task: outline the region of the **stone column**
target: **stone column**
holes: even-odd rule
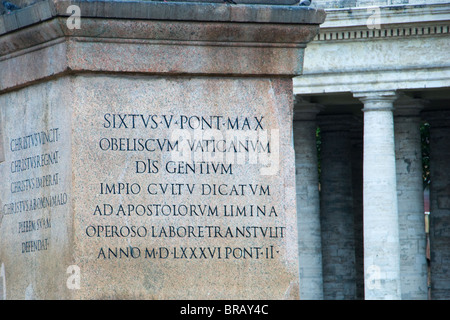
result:
[[[0,300],[6,300],[6,290],[4,272],[4,267],[1,261],[0,262]],[[2,130],[3,125],[1,113],[0,114],[0,164],[5,161],[5,150],[3,132],[3,128]],[[2,200],[0,194],[0,227],[2,224],[4,212],[3,214],[3,205]],[[2,254],[1,251],[1,247],[0,249],[0,258]]]
[[[293,126],[296,169],[296,191],[297,205],[299,257],[300,291],[300,299],[311,300],[323,300],[323,294],[322,261],[319,193],[318,166],[316,139],[316,115],[320,110],[320,106],[302,101],[297,101],[294,107],[294,122]]]
[[[324,285],[324,299],[331,300],[344,300],[355,299],[356,286],[355,279],[355,258],[352,183],[351,148],[350,131],[352,115],[326,115],[320,117],[319,123],[322,141],[321,148],[321,192],[320,199],[321,215],[322,249]]]
[[[364,298],[364,275],[363,232],[363,133],[362,118],[354,117],[351,130],[351,141],[352,145],[351,149],[352,163],[352,183],[353,203],[354,225],[355,253],[356,290],[356,299],[360,300]]]
[[[365,281],[365,299],[371,300],[386,299],[401,299],[400,274],[400,263],[396,177],[393,113],[393,103],[396,98],[395,92],[366,92],[353,93],[358,98],[364,103],[364,141],[363,180],[364,214],[364,259]]]
[[[425,251],[426,247],[426,242],[424,220],[424,203],[421,146],[420,123],[420,111],[423,107],[424,102],[417,99],[412,99],[405,96],[396,101],[395,119],[394,117],[395,131],[396,161],[399,226],[401,269],[401,285],[402,299],[411,300],[427,300],[427,268]]]
[[[435,111],[424,114],[424,118],[430,123],[430,174],[431,178],[430,193],[430,234],[431,256],[431,298],[434,300],[446,300],[450,299],[450,280],[449,276],[450,254],[450,160],[450,110],[443,111]]]
[[[5,148],[2,127],[3,126],[2,117],[0,113],[0,163],[4,161],[5,161]]]

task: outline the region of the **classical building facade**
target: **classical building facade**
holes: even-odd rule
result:
[[[326,8],[327,18],[315,40],[308,45],[305,55],[303,76],[294,79],[294,137],[296,153],[297,195],[298,208],[301,299],[428,299],[450,299],[450,66],[450,3],[446,1],[385,0],[381,1],[314,1],[316,7]],[[426,242],[420,125],[426,121],[430,125],[430,242]],[[316,127],[320,127],[320,185],[316,147]],[[427,260],[427,245],[431,245],[431,257]]]

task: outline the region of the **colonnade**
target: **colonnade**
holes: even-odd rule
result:
[[[450,298],[450,281],[447,269],[450,259],[450,111],[431,110],[426,101],[414,99],[395,91],[377,92],[356,92],[352,94],[363,104],[362,120],[354,115],[335,112],[324,112],[324,106],[298,99],[294,109],[294,140],[296,155],[297,204],[299,237],[300,289],[300,299],[427,299],[428,290],[427,281],[426,240],[424,221],[424,206],[420,125],[422,121],[429,121],[431,129],[430,145],[431,153],[431,250],[432,254],[431,269],[432,299]],[[320,167],[320,185],[315,132],[318,126],[321,134]]]

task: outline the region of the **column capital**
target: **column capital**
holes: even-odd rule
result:
[[[354,92],[353,95],[354,97],[359,99],[360,101],[364,103],[364,107],[362,110],[363,112],[370,111],[392,111],[394,110],[393,106],[393,102],[398,98],[398,94],[394,91],[368,91],[364,92]]]
[[[318,113],[322,111],[325,107],[321,104],[315,103],[310,102],[299,96],[294,96],[294,121],[297,120],[303,120],[310,121],[315,120]]]
[[[416,98],[411,97],[403,93],[399,93],[398,98],[395,102],[395,111],[394,116],[406,116],[410,117],[419,116],[421,111],[429,104],[428,100]]]
[[[327,114],[325,115],[320,115],[317,117],[318,123],[321,128],[322,133],[323,132],[348,131],[352,130],[352,124],[354,120],[355,122],[355,117],[351,114]]]

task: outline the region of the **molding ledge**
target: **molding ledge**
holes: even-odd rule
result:
[[[417,5],[402,5],[390,6],[349,8],[339,9],[326,9],[327,16],[325,22],[321,25],[319,34],[315,37],[314,41],[332,41],[380,38],[393,38],[415,36],[442,35],[447,36],[450,32],[450,3]]]
[[[413,36],[415,37],[420,36],[437,35],[447,36],[450,32],[450,24],[439,25],[435,24],[427,25],[423,24],[419,25],[413,25],[382,26],[380,29],[368,29],[367,27],[361,28],[349,28],[342,30],[320,30],[320,32],[314,39],[314,41],[335,41],[344,40],[367,39],[376,39],[381,38],[381,39]]]

